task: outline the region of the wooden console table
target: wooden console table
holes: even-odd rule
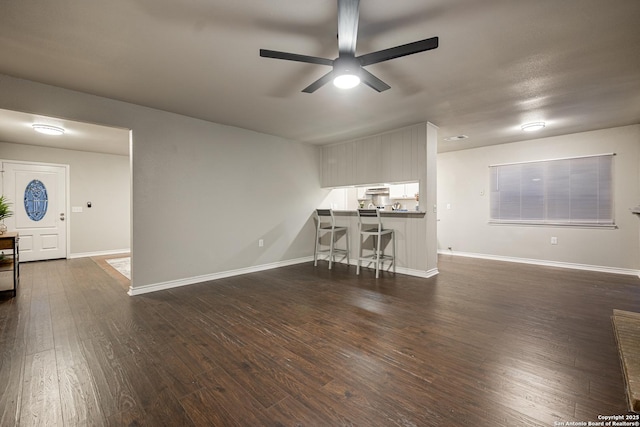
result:
[[[19,269],[19,234],[16,232],[8,232],[0,235],[0,251],[5,255],[0,261],[0,271],[12,271],[13,275],[13,295],[16,296],[17,287],[19,282],[19,278],[20,274]],[[11,253],[7,254],[7,250],[11,250]]]

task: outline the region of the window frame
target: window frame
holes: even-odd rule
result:
[[[615,165],[614,159],[617,153],[600,154],[518,162],[506,163],[489,165],[489,225],[514,225],[560,227],[597,228],[613,229],[617,228],[615,221],[614,169]],[[594,184],[598,185],[597,200],[598,210],[600,206],[600,189],[603,182],[608,185],[610,219],[597,218],[591,221],[583,219],[569,218],[562,221],[548,216],[549,200],[549,190],[552,189],[547,173],[553,163],[562,161],[566,162],[577,161],[584,159],[609,157],[608,170],[609,175],[603,179],[599,174]],[[542,207],[538,206],[544,213],[542,219],[522,219],[522,168],[520,168],[520,180],[516,186],[518,190],[520,215],[519,219],[494,218],[494,211],[496,207],[494,198],[499,190],[494,190],[499,185],[499,168],[527,165],[529,164],[536,165],[545,173],[542,185]],[[570,193],[572,188],[569,182],[568,188]],[[497,201],[498,205],[502,207],[501,201]],[[572,175],[569,171],[569,180]]]

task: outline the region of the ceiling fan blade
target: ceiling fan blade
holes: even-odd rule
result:
[[[386,90],[390,89],[390,86],[366,70],[361,67],[360,73],[361,81],[370,87],[378,92],[382,92]]]
[[[341,57],[344,53],[355,57],[359,15],[359,0],[338,0],[338,42],[339,54]]]
[[[278,59],[301,62],[315,64],[333,66],[333,60],[322,58],[310,56],[284,52],[270,50],[264,49],[260,49],[260,56],[263,57]]]
[[[360,56],[357,58],[360,62],[362,66],[366,66],[409,55],[437,48],[438,46],[438,37],[433,37],[431,38],[395,47],[374,52]]]
[[[333,79],[333,70],[323,76],[301,91],[307,93],[312,93]]]

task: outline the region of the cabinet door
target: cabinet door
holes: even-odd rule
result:
[[[397,199],[405,197],[405,185],[403,184],[394,184],[389,186],[390,194],[390,198],[393,199]]]
[[[321,183],[322,187],[332,187],[340,185],[340,170],[346,168],[342,163],[340,156],[341,155],[339,146],[328,146],[322,148],[322,172]]]
[[[323,147],[321,152],[322,154],[321,158],[322,164],[321,187],[329,187],[332,185],[331,178],[331,166],[332,160],[330,147]]]
[[[414,198],[415,194],[419,193],[419,184],[420,183],[416,182],[415,183],[411,183],[405,184],[405,194],[406,194],[408,198]]]
[[[381,163],[380,136],[363,139],[355,142],[355,153],[356,157],[355,162],[356,166],[355,183],[360,184],[375,183],[382,182],[380,169]]]

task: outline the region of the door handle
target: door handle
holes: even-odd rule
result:
[[[64,213],[60,213],[60,220],[63,221],[65,220],[65,215]]]

